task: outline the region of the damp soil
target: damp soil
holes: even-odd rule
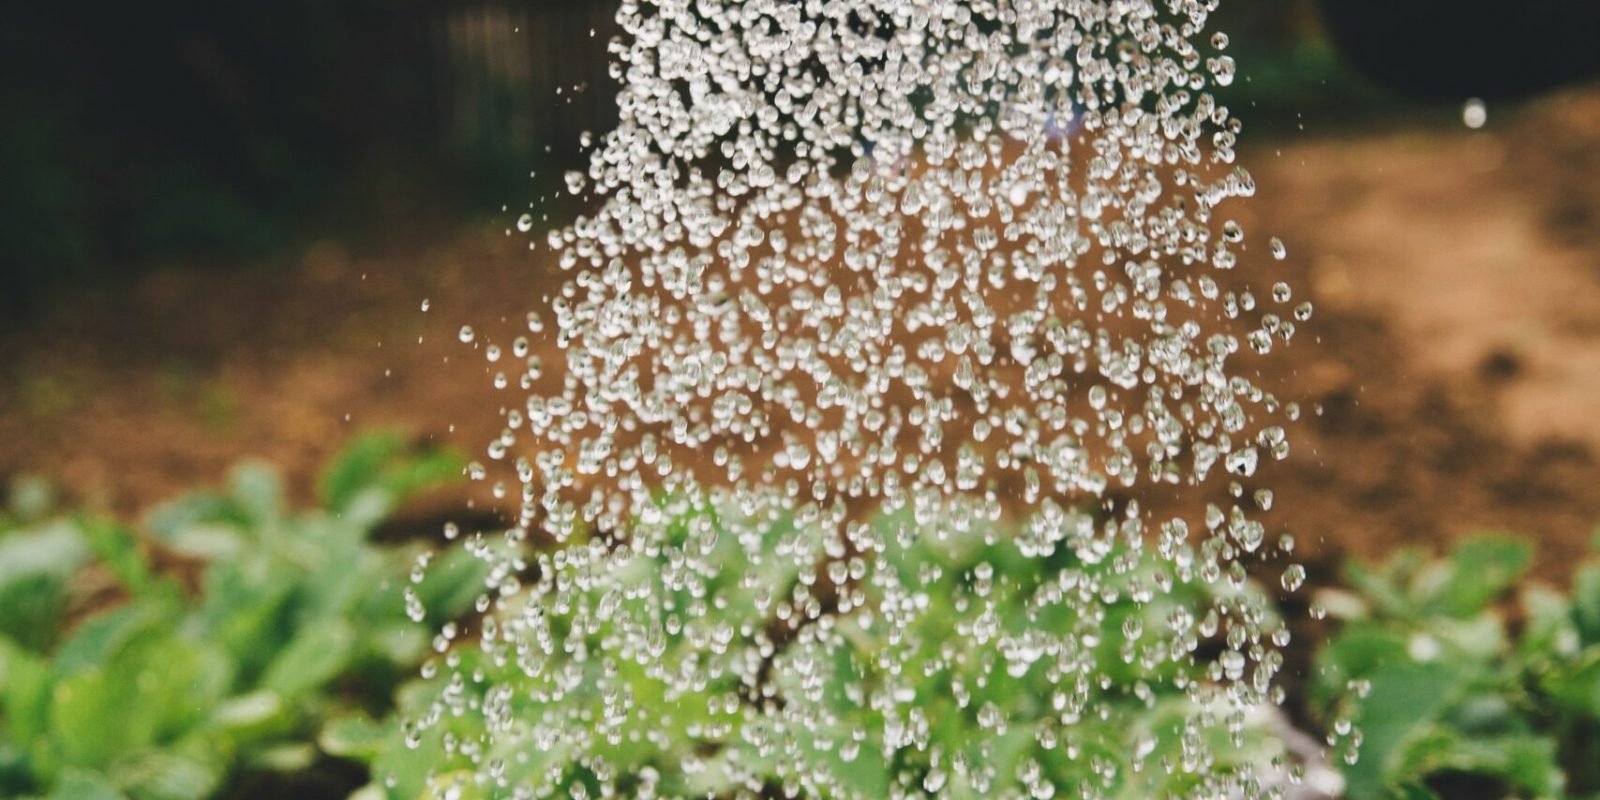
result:
[[[1294,453],[1257,476],[1277,493],[1268,526],[1294,534],[1301,558],[1327,564],[1350,555],[1375,558],[1406,544],[1436,547],[1485,528],[1519,533],[1538,543],[1540,576],[1559,582],[1586,551],[1600,517],[1600,137],[1600,88],[1554,95],[1514,109],[1491,109],[1490,125],[1471,132],[1440,110],[1381,128],[1275,134],[1240,153],[1260,187],[1257,197],[1230,207],[1257,244],[1239,273],[1259,297],[1283,279],[1317,305],[1285,356],[1263,361],[1262,385],[1305,410],[1293,431]],[[494,411],[519,404],[515,388],[497,392],[480,347],[522,334],[528,305],[558,290],[564,277],[540,243],[532,251],[508,215],[503,227],[471,229],[367,253],[322,243],[297,260],[224,270],[177,264],[113,289],[85,289],[39,317],[0,332],[0,477],[42,474],[78,501],[131,515],[188,488],[220,481],[231,463],[254,456],[280,466],[295,491],[306,497],[320,465],[356,431],[393,426],[476,455],[502,425]],[[538,340],[548,370],[559,369],[560,356],[549,333]],[[1265,253],[1269,234],[1288,242],[1289,258],[1275,263]],[[417,519],[431,519],[460,497],[424,501]],[[464,323],[479,331],[473,346],[456,337]]]

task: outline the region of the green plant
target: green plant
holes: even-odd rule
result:
[[[298,773],[339,758],[368,765],[372,777],[357,798],[489,797],[523,789],[596,795],[607,782],[634,796],[883,796],[907,782],[945,797],[987,797],[1033,784],[1113,798],[1192,796],[1285,755],[1259,716],[1221,699],[1226,653],[1249,649],[1282,626],[1248,581],[1225,591],[1161,579],[1138,559],[1025,554],[1017,537],[932,529],[897,514],[875,520],[876,555],[833,552],[818,531],[776,515],[761,536],[739,537],[711,504],[661,497],[656,545],[636,548],[593,531],[558,555],[517,535],[479,536],[434,558],[425,542],[374,543],[371,533],[409,494],[460,475],[461,461],[443,452],[416,452],[394,435],[355,440],[322,474],[316,511],[290,511],[274,473],[254,464],[235,468],[222,491],[189,494],[152,512],[139,534],[104,518],[56,513],[48,486],[19,480],[0,519],[0,796],[176,800],[233,794],[263,772]],[[1377,567],[1347,564],[1344,590],[1324,589],[1319,599],[1343,624],[1318,650],[1306,696],[1321,725],[1360,757],[1342,765],[1349,797],[1600,797],[1600,558],[1577,569],[1570,596],[1524,580],[1533,552],[1522,539],[1486,536],[1461,542],[1444,560],[1404,550]],[[510,619],[532,615],[545,620],[548,648],[503,635]],[[885,737],[920,726],[918,747],[883,748]],[[1207,707],[1226,723],[1198,730],[1186,724]],[[591,577],[565,593],[553,590],[555,575]],[[1079,670],[1075,691],[1051,669]],[[487,561],[515,571],[490,582]],[[1176,691],[1176,672],[1197,679]]]
[[[663,499],[664,543],[635,550],[599,536],[569,545],[566,557],[584,562],[572,592],[554,591],[550,554],[530,554],[530,585],[498,604],[482,623],[478,643],[459,642],[400,693],[401,726],[385,726],[362,719],[334,720],[321,736],[325,749],[369,761],[375,781],[359,793],[365,798],[597,795],[608,782],[627,796],[733,796],[886,797],[905,779],[942,797],[1004,796],[1047,781],[1059,793],[1125,798],[1196,796],[1228,773],[1265,763],[1280,750],[1256,718],[1243,715],[1202,731],[1185,727],[1204,703],[1222,719],[1236,711],[1204,675],[1219,666],[1214,656],[1192,655],[1246,605],[1265,606],[1249,591],[1223,596],[1184,584],[1159,592],[1153,574],[1116,557],[1086,564],[1063,548],[1047,559],[1023,555],[1016,539],[979,533],[919,534],[902,514],[875,522],[883,548],[879,568],[905,572],[897,581],[873,582],[862,564],[831,554],[821,535],[780,516],[762,536],[740,539],[706,505]],[[545,649],[496,636],[506,619],[530,616],[548,623]],[[920,746],[884,749],[892,728],[907,734],[930,725]],[[832,608],[802,608],[831,590],[795,591],[803,584],[833,588]],[[886,598],[887,585],[921,585],[916,598]],[[1191,693],[1176,691],[1171,677],[1180,670],[1198,677]],[[1066,667],[1084,676],[1077,689],[1051,671]],[[891,607],[906,618],[893,625],[881,615]],[[1276,620],[1259,619],[1258,635],[1274,629]],[[964,648],[976,635],[987,647]],[[1235,647],[1251,646],[1242,629]],[[699,559],[717,567],[700,573]]]
[[[1470,796],[1593,797],[1600,789],[1600,562],[1579,569],[1570,598],[1537,584],[1522,587],[1516,602],[1505,601],[1531,564],[1532,548],[1524,539],[1483,536],[1460,543],[1447,559],[1431,560],[1418,551],[1402,551],[1374,569],[1351,563],[1344,575],[1353,592],[1327,592],[1326,605],[1345,622],[1338,634],[1321,648],[1311,692],[1312,706],[1332,730],[1348,732],[1360,758],[1346,768],[1349,798],[1448,797]]]
[[[222,492],[190,494],[153,512],[142,537],[113,522],[89,516],[51,515],[38,485],[20,484],[9,515],[0,521],[0,795],[168,800],[213,796],[246,773],[305,769],[321,757],[311,736],[329,714],[384,713],[397,683],[413,674],[428,644],[424,632],[403,614],[406,587],[442,619],[465,612],[482,587],[482,563],[458,550],[412,578],[428,547],[420,542],[383,546],[369,540],[372,528],[412,491],[460,475],[460,460],[443,452],[415,453],[394,435],[358,439],[328,470],[320,486],[322,509],[291,513],[276,475],[257,464],[236,467]],[[109,602],[81,595],[109,575],[116,597]]]

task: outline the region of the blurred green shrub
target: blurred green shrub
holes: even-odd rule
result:
[[[405,618],[402,596],[408,586],[442,620],[465,612],[482,587],[481,563],[457,548],[422,573],[413,573],[428,550],[420,541],[383,547],[368,540],[373,529],[406,495],[461,474],[459,459],[441,452],[414,452],[395,435],[359,439],[329,467],[320,487],[322,508],[297,513],[286,508],[279,479],[265,467],[244,464],[233,471],[224,490],[191,494],[158,509],[148,520],[149,540],[105,519],[49,513],[48,496],[38,484],[19,484],[9,513],[0,520],[0,796],[185,800],[216,796],[244,773],[304,770],[321,757],[312,739],[323,718],[355,708],[382,714],[398,682],[414,673],[428,643],[422,627]],[[69,617],[88,576],[113,576],[116,598],[78,620]],[[197,574],[187,588],[179,578],[186,569]]]
[[[1212,772],[1272,763],[1280,783],[1306,754],[1286,755],[1273,733],[1282,716],[1247,714],[1208,734],[1218,762],[1168,772],[1159,763],[1181,763],[1193,701],[1161,678],[1173,664],[1132,657],[1117,632],[1161,629],[1182,613],[1203,614],[1262,597],[1249,583],[1234,597],[1181,587],[1169,595],[1139,593],[1150,577],[1062,556],[1024,559],[1004,538],[898,536],[911,523],[891,516],[878,521],[892,564],[931,572],[927,600],[900,638],[854,614],[831,618],[844,643],[827,663],[800,670],[775,621],[819,557],[815,538],[783,519],[758,541],[741,541],[704,505],[662,499],[670,546],[634,553],[568,600],[611,615],[576,634],[552,596],[529,592],[483,616],[484,563],[459,546],[432,560],[424,542],[374,543],[370,534],[408,495],[460,475],[461,461],[446,453],[414,451],[399,437],[380,435],[355,440],[322,474],[315,511],[291,511],[275,474],[255,464],[236,467],[222,490],[189,494],[152,512],[141,536],[105,519],[57,513],[47,485],[19,480],[0,518],[0,796],[177,800],[232,795],[260,774],[299,774],[333,758],[363,764],[371,773],[358,798],[483,797],[520,784],[562,793],[600,788],[581,755],[600,755],[638,794],[734,796],[752,786],[814,796],[813,773],[842,776],[846,795],[884,797],[894,777],[909,774],[943,797],[982,797],[1015,787],[975,784],[948,767],[959,760],[992,764],[1002,785],[1020,774],[1040,774],[1058,788],[1093,786],[1112,799],[1205,794]],[[1600,797],[1600,557],[1578,569],[1570,596],[1523,581],[1533,553],[1524,539],[1485,537],[1464,542],[1443,560],[1404,550],[1378,566],[1347,565],[1344,589],[1325,589],[1319,598],[1343,625],[1318,650],[1305,695],[1321,728],[1360,755],[1342,768],[1348,797]],[[544,613],[561,641],[594,649],[655,613],[650,595],[715,609],[646,661],[588,659],[534,680],[517,669],[522,653],[471,646],[463,637],[490,637],[504,614]],[[1017,645],[1035,625],[1082,631],[1086,657],[1112,679],[1094,700],[1110,715],[1083,714],[1071,728],[1052,729],[1053,684],[1040,671],[974,652],[936,651],[982,624]],[[737,646],[711,656],[688,641],[752,636],[769,648],[756,685],[737,679],[683,689],[669,672],[705,657],[744,658]],[[929,751],[885,757],[870,744],[899,722],[853,693],[910,693],[935,726]],[[764,703],[801,704],[815,721],[796,762],[762,748]],[[721,570],[706,585],[667,584],[671,559],[706,541]],[[1108,602],[1103,618],[1088,620],[1039,600],[1064,584],[1088,587]],[[544,556],[529,547],[527,580],[534,580]],[[852,602],[882,603],[869,581]],[[1008,721],[1003,733],[979,724],[985,713]],[[1062,756],[1061,737],[1080,742],[1077,759]],[[615,725],[618,698],[626,698],[628,725]],[[939,665],[937,669],[896,670],[908,662]],[[453,623],[460,637],[432,636]]]
[[[1533,556],[1526,539],[1486,536],[1462,542],[1447,558],[1432,560],[1412,549],[1398,553],[1378,567],[1349,564],[1344,577],[1352,591],[1324,592],[1329,611],[1345,620],[1339,633],[1319,649],[1317,676],[1309,690],[1314,708],[1329,729],[1348,729],[1360,744],[1358,761],[1346,767],[1349,798],[1554,797],[1600,797],[1600,559],[1579,568],[1570,597],[1522,580]]]

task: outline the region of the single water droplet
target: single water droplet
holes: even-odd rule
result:
[[[1288,565],[1282,574],[1281,583],[1285,591],[1292,592],[1298,590],[1305,580],[1306,574],[1305,568],[1301,565],[1297,563]]]
[[[1279,238],[1275,236],[1269,240],[1269,247],[1272,257],[1276,260],[1283,261],[1287,256],[1287,249],[1283,241]]]

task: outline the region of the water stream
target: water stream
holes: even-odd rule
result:
[[[1259,721],[1276,701],[1287,627],[1249,577],[1265,562],[1293,592],[1306,573],[1280,556],[1292,545],[1252,518],[1273,502],[1260,474],[1291,451],[1285,428],[1300,412],[1252,380],[1313,313],[1284,280],[1252,287],[1234,267],[1289,258],[1282,241],[1243,229],[1228,210],[1256,189],[1235,151],[1241,123],[1212,93],[1236,77],[1225,34],[1207,30],[1217,0],[624,0],[612,52],[620,125],[589,144],[589,167],[564,182],[595,211],[536,240],[563,271],[560,286],[537,287],[526,337],[485,351],[503,370],[505,428],[473,470],[521,507],[515,526],[464,542],[494,567],[478,624],[446,627],[429,668],[446,686],[412,734],[471,766],[436,780],[442,792],[501,796],[1284,797],[1300,775]],[[1175,510],[1149,498],[1197,484],[1227,499]],[[553,337],[562,361],[535,357]]]

